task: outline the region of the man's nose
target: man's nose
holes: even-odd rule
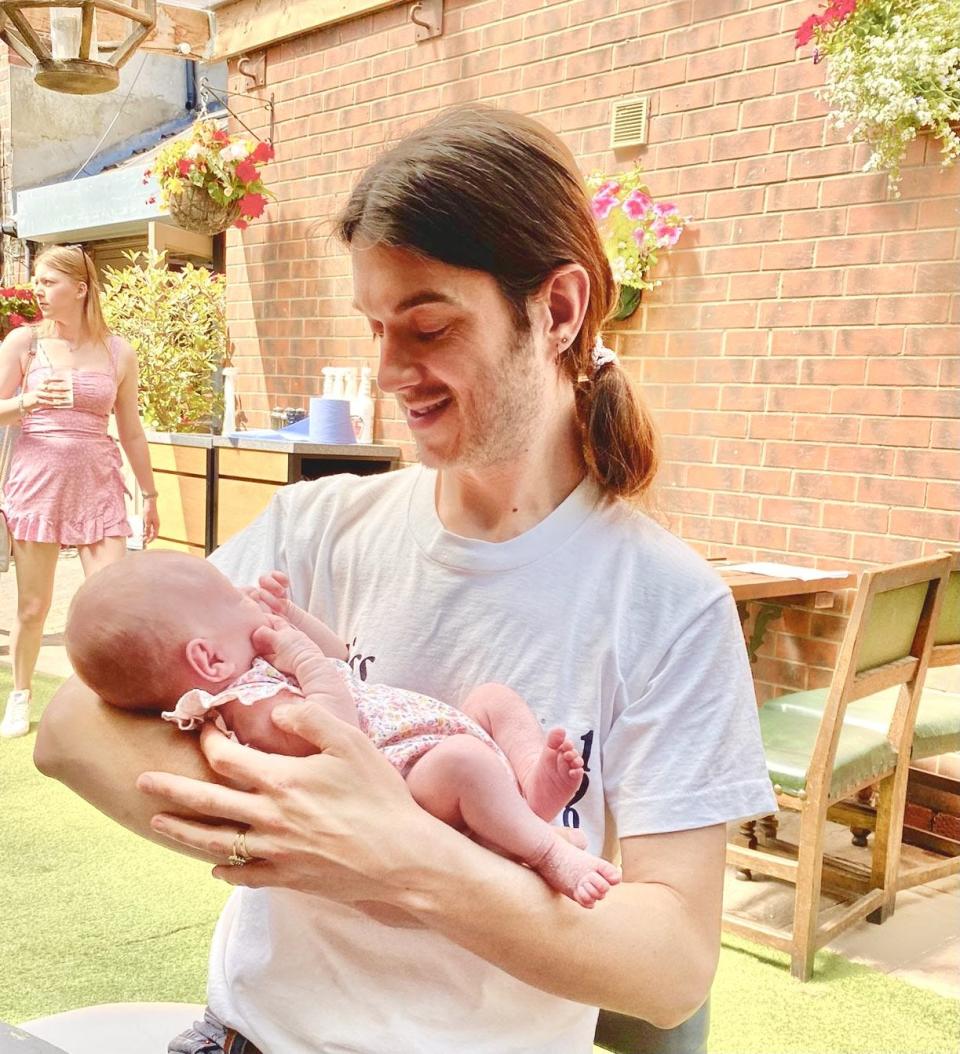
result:
[[[420,381],[421,371],[415,359],[405,347],[403,341],[392,335],[384,334],[379,340],[380,352],[377,381],[380,390],[389,393],[395,393],[408,388],[415,387]]]

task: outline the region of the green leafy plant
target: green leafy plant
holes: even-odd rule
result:
[[[227,361],[224,276],[188,264],[182,271],[168,270],[163,253],[125,252],[130,267],[105,269],[102,299],[103,312],[110,330],[127,339],[138,355],[140,379],[140,411],[147,426],[156,430],[172,432],[209,431],[211,419],[223,415],[222,393],[214,381],[214,372]]]
[[[810,15],[796,31],[797,48],[815,43],[814,61],[828,60],[826,83],[820,94],[831,108],[836,126],[848,128],[851,140],[867,142],[873,151],[863,170],[885,170],[895,191],[900,179],[900,165],[908,143],[925,129],[941,142],[944,166],[960,158],[960,137],[956,131],[960,116],[960,11],[955,0],[830,0],[821,14]]]
[[[619,287],[619,299],[614,319],[622,320],[632,315],[638,307],[643,290],[655,288],[661,282],[648,277],[662,251],[677,244],[687,222],[674,202],[654,202],[644,181],[641,168],[637,165],[631,171],[610,176],[596,173],[587,178],[587,185],[591,193],[591,208],[599,227],[605,251],[615,280]]]
[[[239,217],[233,225],[242,229],[247,227],[250,220],[261,216],[267,203],[267,196],[273,196],[267,189],[257,166],[274,159],[274,148],[267,142],[254,143],[250,140],[230,135],[213,120],[195,121],[189,138],[174,138],[158,152],[152,169],[144,173],[144,185],[152,175],[160,186],[160,205],[168,208],[170,197],[179,194],[189,185],[202,188],[217,205],[239,207]],[[155,198],[146,199],[152,204]]]

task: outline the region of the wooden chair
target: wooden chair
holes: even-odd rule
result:
[[[805,982],[811,977],[815,951],[866,916],[885,917],[892,910],[914,721],[952,559],[944,555],[863,573],[821,713],[792,705],[793,694],[770,700],[758,712],[769,772],[780,808],[799,813],[800,831],[797,846],[778,839],[775,818],[763,820],[758,838],[755,821],[746,822],[727,845],[727,860],[749,876],[752,869],[796,885],[792,930],[788,931],[724,911],[723,930],[790,953],[792,975]],[[829,808],[874,784],[880,785],[871,871],[862,871],[848,863],[824,858],[825,825]],[[895,686],[898,698],[882,731],[843,723],[849,704]],[[840,893],[847,906],[828,920],[819,919],[820,888]]]
[[[913,731],[910,759],[915,762],[960,750],[960,691],[943,690],[926,683],[922,687]],[[935,629],[928,669],[954,667],[960,669],[960,550],[950,552],[951,568]],[[877,732],[888,728],[897,700],[895,687],[849,704],[844,719],[844,725],[861,727]],[[854,844],[865,846],[867,835],[876,828],[876,810],[869,802],[871,795],[866,791],[867,799],[841,803],[828,810],[828,819],[849,825],[854,833]],[[959,853],[906,868],[899,863],[894,893],[960,872]],[[960,802],[960,781],[942,777],[927,777],[924,773],[911,771],[909,783],[928,783]],[[812,714],[822,714],[827,692],[821,690],[791,695],[791,705]],[[924,838],[923,832],[906,828],[904,835],[918,844],[937,845],[937,838]]]

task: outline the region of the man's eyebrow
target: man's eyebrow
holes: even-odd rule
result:
[[[422,305],[436,303],[454,305],[460,303],[457,299],[447,294],[430,290],[425,290],[408,297],[394,306],[393,313],[400,313]],[[354,300],[351,305],[356,311],[363,313],[361,308]]]

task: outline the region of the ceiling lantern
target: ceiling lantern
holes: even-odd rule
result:
[[[156,0],[4,0],[0,0],[0,39],[32,66],[36,84],[54,91],[84,95],[111,91],[119,85],[119,71],[156,25]],[[102,25],[108,25],[112,39],[107,43],[97,43],[97,15],[99,11]]]

